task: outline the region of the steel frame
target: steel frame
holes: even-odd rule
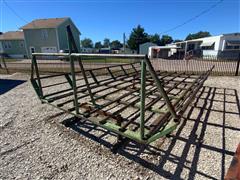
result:
[[[0,69],[5,69],[7,74],[9,74],[9,72],[5,61],[4,54],[0,54]]]
[[[39,98],[43,103],[47,103],[80,119],[86,120],[117,134],[122,137],[125,137],[140,143],[147,144],[152,142],[172,132],[178,125],[181,117],[207,78],[214,67],[205,73],[197,76],[183,73],[156,72],[147,56],[143,55],[129,55],[123,54],[119,55],[107,54],[92,54],[72,53],[73,49],[77,49],[71,35],[71,31],[68,30],[70,53],[32,53],[31,82]],[[60,56],[68,57],[70,61],[71,73],[61,73],[49,75],[42,75],[38,67],[37,56]],[[108,67],[85,70],[82,60],[85,57],[125,58],[132,59],[137,59],[140,61],[136,63],[117,65]],[[44,85],[45,79],[53,79],[51,84]],[[74,70],[76,65],[80,66],[81,71]],[[61,79],[65,79],[64,83]]]

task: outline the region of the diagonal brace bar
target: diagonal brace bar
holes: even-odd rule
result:
[[[89,84],[87,76],[85,72],[85,70],[83,66],[81,58],[78,58],[79,65],[81,69],[82,74],[84,78],[88,91],[89,95],[90,95],[91,101],[95,107],[96,105],[97,107],[97,105],[93,96],[93,94],[91,90],[91,88]]]
[[[163,87],[153,67],[147,55],[146,55],[144,60],[145,60],[147,66],[151,75],[155,82],[157,86],[157,87],[165,101],[168,108],[171,114],[175,120],[178,120],[179,118],[179,116],[177,115],[173,105],[172,104],[169,99],[166,92]]]

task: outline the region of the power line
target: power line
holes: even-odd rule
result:
[[[8,3],[4,0],[1,1],[5,3],[4,4],[8,7],[8,9],[12,11],[13,15],[14,13],[15,15],[16,16],[20,19],[26,23],[28,23],[25,19],[20,16],[12,7],[8,5]]]
[[[194,16],[182,23],[174,27],[160,33],[160,34],[164,34],[175,30],[193,21],[201,16],[205,14],[216,7],[217,6],[224,1],[222,0],[219,1],[208,8],[202,11],[198,14]]]

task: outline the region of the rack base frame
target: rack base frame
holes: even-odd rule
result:
[[[117,54],[93,54],[73,53],[78,51],[70,26],[66,27],[68,41],[69,53],[32,53],[31,76],[31,82],[34,89],[40,100],[76,117],[77,118],[90,121],[96,125],[117,134],[120,140],[124,137],[142,144],[148,144],[170,133],[176,129],[184,112],[195,97],[214,67],[212,67],[206,72],[198,76],[189,74],[173,72],[173,73],[155,71],[153,66],[147,55]],[[60,73],[56,73],[49,75],[43,75],[37,60],[38,56],[45,57],[63,58],[69,61],[70,72]],[[123,58],[132,59],[134,63],[117,65],[92,69],[87,69],[84,67],[83,58]]]
[[[148,144],[170,133],[176,129],[184,112],[190,104],[209,75],[213,68],[206,72],[200,75],[194,75],[183,73],[156,72],[146,56],[141,56],[125,55],[124,58],[136,58],[140,59],[138,63],[124,64],[85,70],[82,62],[82,58],[88,56],[97,56],[99,55],[77,54],[68,54],[70,61],[69,63],[71,72],[65,73],[56,73],[48,75],[41,74],[41,68],[39,68],[37,61],[37,56],[59,56],[64,54],[34,53],[32,59],[32,65],[31,82],[35,91],[42,103],[46,103],[74,116],[77,118],[90,121],[96,125],[115,133],[120,136],[124,137],[142,144]],[[124,56],[114,55],[110,57],[119,58]],[[79,66],[80,71],[76,71],[76,66]],[[46,86],[43,82],[48,81]],[[109,58],[109,55],[104,56]],[[51,93],[48,93],[49,88]]]

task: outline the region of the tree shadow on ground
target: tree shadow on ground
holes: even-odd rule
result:
[[[158,144],[144,145],[129,141],[117,149],[117,153],[153,171],[163,177],[169,179],[193,179],[201,177],[203,179],[224,179],[224,175],[226,174],[226,157],[231,158],[234,154],[234,146],[229,148],[228,138],[234,138],[237,134],[240,135],[240,128],[235,125],[239,123],[240,111],[239,97],[236,90],[223,88],[209,87],[204,86],[200,91],[195,99],[184,115],[181,123],[175,132],[168,138],[159,139]],[[117,137],[112,133],[102,129],[88,122],[79,121],[73,118],[65,119],[62,123],[77,132],[109,148],[113,147],[112,141],[109,141],[109,137]],[[203,156],[209,156],[209,160],[205,158],[206,163],[202,160]],[[203,169],[206,164],[209,164],[208,168]],[[211,141],[208,139],[216,139],[215,141]],[[218,173],[214,172],[217,168]],[[183,174],[187,171],[187,175]],[[210,136],[216,136],[213,138]],[[227,136],[232,135],[232,137]]]
[[[25,82],[27,81],[20,80],[16,80],[4,79],[0,79],[0,95],[5,93],[19,85]]]

